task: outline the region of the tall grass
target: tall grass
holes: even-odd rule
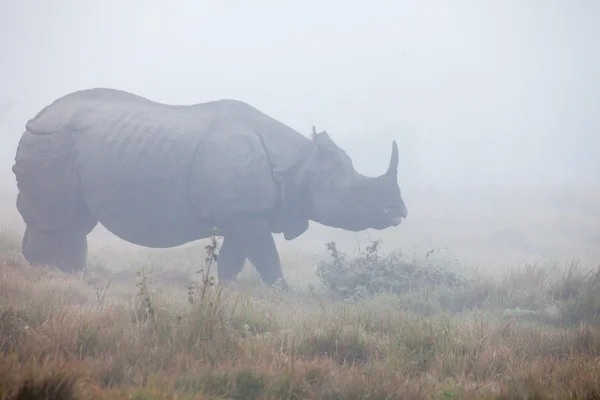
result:
[[[206,247],[207,257],[186,292],[185,287],[150,281],[144,269],[140,269],[136,283],[114,280],[98,288],[98,275],[66,275],[52,268],[31,268],[15,250],[0,255],[0,399],[198,399],[203,398],[246,399],[424,399],[600,398],[600,330],[598,326],[598,270],[587,273],[575,265],[563,274],[533,265],[507,274],[501,281],[470,278],[461,285],[436,282],[398,291],[370,292],[363,297],[332,295],[332,289],[296,290],[290,294],[262,287],[243,291],[243,283],[222,288],[211,279],[211,270],[218,248],[215,240]],[[533,319],[504,312],[516,308],[534,312]],[[377,259],[388,273],[387,255]]]

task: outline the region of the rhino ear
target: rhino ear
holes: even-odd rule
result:
[[[313,140],[319,152],[327,156],[326,158],[330,160],[337,160],[341,162],[341,164],[347,167],[352,167],[352,162],[350,158],[346,153],[346,152],[336,145],[327,132],[323,131],[317,134],[313,126]]]
[[[323,131],[317,134],[313,126],[313,139],[316,144],[320,150],[327,151],[336,151],[340,149],[333,141],[330,137],[327,132]]]

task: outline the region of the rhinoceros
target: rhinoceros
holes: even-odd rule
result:
[[[125,241],[150,248],[169,248],[212,236],[215,228],[223,239],[217,262],[218,283],[231,282],[242,271],[246,258],[254,267],[265,284],[270,285],[279,280],[287,287],[272,234],[281,232],[286,240],[292,240],[306,231],[311,220],[324,225],[351,231],[374,229],[380,230],[399,225],[408,215],[397,180],[398,148],[394,140],[387,172],[377,177],[366,177],[356,171],[347,153],[337,146],[325,131],[313,132],[310,139],[242,101],[227,99],[189,105],[167,105],[121,90],[105,88],[93,88],[73,92],[57,99],[28,121],[19,142],[13,167],[18,189],[16,206],[26,225],[22,241],[22,253],[29,264],[53,265],[69,272],[85,268],[88,250],[87,235],[100,223],[109,231]]]

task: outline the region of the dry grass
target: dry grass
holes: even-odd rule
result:
[[[180,250],[180,257],[170,260],[179,267],[179,279],[165,280],[156,262],[126,265],[131,275],[118,274],[98,256],[90,274],[69,276],[52,269],[31,268],[23,262],[14,241],[8,240],[0,257],[0,399],[194,399],[207,398],[262,399],[414,399],[436,398],[481,399],[600,398],[600,327],[596,315],[598,308],[597,275],[584,277],[576,268],[565,275],[553,276],[543,268],[531,267],[507,274],[502,281],[482,281],[469,289],[432,293],[417,290],[403,295],[380,295],[356,302],[334,301],[325,290],[306,291],[299,288],[287,294],[261,286],[253,275],[245,272],[241,282],[225,289],[211,285],[209,279],[187,288],[189,259],[200,262],[202,255]],[[551,303],[561,315],[529,321],[502,317],[505,306],[542,309]],[[135,268],[143,266],[149,272],[134,276]]]

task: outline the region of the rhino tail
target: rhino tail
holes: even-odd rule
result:
[[[76,208],[85,204],[77,205],[83,201],[78,174],[71,150],[71,145],[69,136],[65,134],[49,135],[37,135],[28,130],[22,136],[19,142],[12,170],[15,176],[18,191],[17,202],[17,208],[27,225],[46,231],[56,230],[68,222],[72,216]]]

